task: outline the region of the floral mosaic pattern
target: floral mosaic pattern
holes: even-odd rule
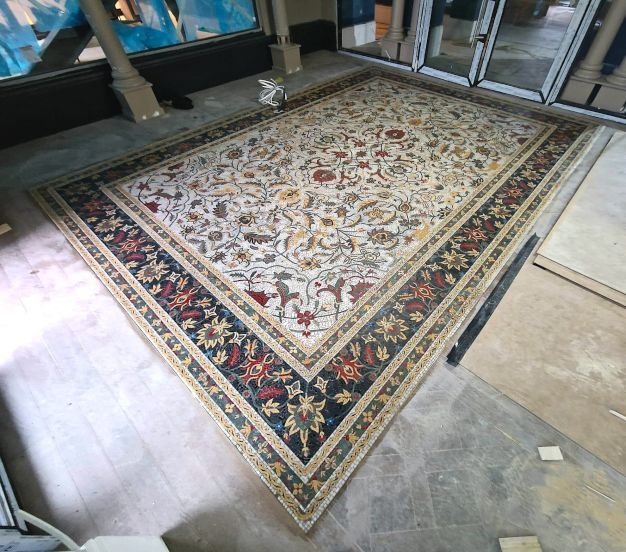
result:
[[[304,530],[310,527],[417,384],[450,335],[474,305],[592,137],[592,130],[579,122],[485,98],[452,91],[392,72],[369,68],[295,96],[284,116],[263,109],[174,139],[135,156],[113,162],[36,192],[36,198],[187,384]],[[382,219],[372,223],[363,208],[357,237],[361,250],[394,257],[394,266],[370,277],[378,283],[333,328],[333,336],[315,351],[318,370],[306,374],[296,366],[309,358],[263,316],[265,305],[242,299],[249,289],[223,277],[200,251],[210,231],[232,232],[237,217],[263,212],[240,232],[268,232],[273,220],[286,212],[321,213],[335,197],[355,193],[359,198],[344,208],[354,217],[361,198],[360,185],[367,195],[388,193],[377,207],[395,217],[386,223],[399,242],[426,223],[432,224],[414,248],[401,255],[371,236],[369,231],[383,227]],[[324,131],[312,130],[309,142],[293,143],[292,153],[276,152],[275,160],[293,159],[293,167],[280,164],[273,178],[259,170],[248,188],[239,180],[256,147],[267,147],[268,152],[258,156],[260,166],[276,144],[254,145],[250,140],[266,141],[299,118],[326,119],[350,102],[369,101],[372,96],[358,91],[376,91],[384,97],[370,107],[368,118],[351,124],[347,115],[341,132],[370,144],[368,159],[374,163],[377,151],[392,151],[391,159],[379,161],[376,177],[365,176],[349,155],[365,146],[353,145],[348,157],[331,157],[337,145],[311,146]],[[409,89],[424,102],[420,116],[413,110],[409,117],[440,122],[440,144],[425,145],[426,126],[419,132],[403,121],[394,94]],[[247,247],[253,258],[271,241],[250,241],[238,233],[240,247]],[[171,222],[193,229],[181,242],[162,212],[177,211]],[[443,180],[441,200],[420,202],[419,190],[434,190]],[[432,105],[446,105],[459,115],[450,118],[432,111]],[[473,118],[493,124],[488,134],[467,123]],[[217,200],[212,193],[230,186],[240,191]],[[296,189],[303,193],[292,212],[288,192]],[[405,163],[409,172],[390,172],[388,162]],[[410,218],[403,218],[400,200],[410,203]],[[247,190],[268,191],[263,203]],[[308,226],[301,221],[290,226],[293,235]],[[273,237],[290,232],[278,222]],[[291,260],[306,244],[300,243],[289,251]],[[236,141],[241,153],[228,158]],[[329,209],[343,225],[335,204]],[[321,269],[327,259],[316,254]],[[218,208],[225,200],[226,217]],[[343,264],[332,269],[340,276]],[[485,147],[482,153],[467,148]],[[489,145],[491,135],[499,146]]]
[[[125,183],[123,188],[214,265],[295,336],[312,346],[401,258],[419,243],[484,180],[492,178],[511,156],[543,126],[506,113],[496,112],[485,122],[483,108],[457,102],[400,84],[375,79],[352,90],[349,95],[340,96],[292,116],[288,116]]]

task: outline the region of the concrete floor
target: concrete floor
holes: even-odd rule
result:
[[[0,429],[0,449],[23,507],[55,524],[80,542],[99,534],[162,534],[172,552],[303,550],[362,551],[403,550],[466,552],[498,551],[497,537],[537,534],[545,551],[619,552],[625,548],[626,479],[615,470],[461,366],[454,368],[441,361],[396,419],[310,533],[305,536],[181,382],[130,321],[90,269],[23,191],[38,183],[115,155],[172,133],[254,105],[255,79],[249,79],[192,95],[198,108],[139,126],[114,118],[0,152],[0,217],[15,229],[0,237]],[[359,63],[353,59],[322,52],[304,59],[306,71],[288,80],[292,90],[351,69]],[[552,464],[538,460],[536,446],[560,445],[566,461]]]

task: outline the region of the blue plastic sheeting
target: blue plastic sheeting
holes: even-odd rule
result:
[[[253,0],[177,0],[180,13],[180,17],[187,40],[193,40],[205,37],[199,33],[224,34],[243,31],[257,27],[257,23]]]
[[[256,28],[257,22],[253,0],[166,0],[134,0],[139,21],[112,20],[112,24],[126,52],[131,53],[165,47],[189,41]],[[52,45],[58,32],[64,29],[79,27],[87,24],[77,0],[11,0],[0,0],[0,78],[29,74],[42,57],[44,50]],[[117,0],[105,0],[105,7],[111,10]],[[69,66],[76,60],[71,60]]]
[[[63,28],[72,28],[78,26],[85,25],[87,22],[80,8],[77,0],[67,0],[64,2],[57,1],[53,4],[48,0],[29,0],[24,2],[30,9],[33,16],[35,29],[40,32],[53,32]]]
[[[35,31],[43,33],[56,32],[65,28],[69,28],[87,24],[78,4],[78,0],[27,0],[15,1],[10,5],[4,0],[0,0],[0,77],[6,77],[27,74],[37,62],[43,52],[44,40],[38,40]],[[29,20],[34,23],[31,27]]]
[[[126,52],[131,53],[169,46],[180,42],[176,37],[175,31],[174,34],[156,29],[143,25],[131,25],[125,24],[119,21],[113,21],[112,24]]]
[[[343,28],[350,27],[375,20],[375,6],[376,2],[373,0],[344,0],[341,4],[341,27]]]
[[[113,22],[117,33],[125,49],[129,53],[177,44],[181,42],[176,30],[173,19],[170,15],[164,0],[135,0],[142,24],[141,27],[134,25],[130,26],[134,33],[129,33],[128,29],[122,30],[123,25],[118,22]]]
[[[34,63],[27,58],[40,53],[40,46],[32,29],[28,24],[25,14],[21,13],[15,14],[5,1],[0,1],[0,76],[6,76],[19,75],[28,72]]]
[[[120,21],[112,21],[113,26],[126,52],[131,53],[178,44],[181,40],[176,30],[173,19],[170,15],[164,0],[135,0],[141,24],[127,24]]]

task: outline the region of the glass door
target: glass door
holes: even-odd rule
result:
[[[568,70],[581,37],[586,31],[600,0],[425,0],[418,24],[419,34],[419,45],[416,51],[414,70],[470,86],[479,86],[542,102],[548,101]]]
[[[461,1],[427,0],[422,15],[423,19],[417,55],[417,69],[424,73],[467,85],[474,85],[480,61],[483,57],[486,44],[486,38],[491,30],[497,0],[465,0]]]

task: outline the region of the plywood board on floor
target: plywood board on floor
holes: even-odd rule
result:
[[[543,552],[536,536],[525,536],[523,537],[516,537],[499,539],[500,548],[502,552]]]
[[[626,310],[619,306],[547,271],[532,265],[525,265],[500,304],[461,362],[465,367],[620,471],[626,474],[626,445],[623,422],[608,411],[626,411]]]
[[[626,179],[626,132],[616,132],[540,248],[535,263],[594,292],[604,296],[622,305],[626,305],[626,202],[626,189],[623,184]]]

